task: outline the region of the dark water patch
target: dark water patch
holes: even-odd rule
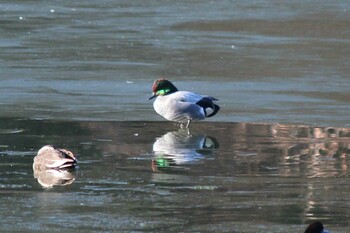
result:
[[[202,21],[181,23],[173,26],[173,29],[178,30],[188,30],[228,32],[235,33],[239,35],[243,33],[253,33],[258,35],[281,36],[296,38],[304,39],[302,38],[316,37],[338,39],[345,39],[344,42],[347,42],[346,37],[348,34],[347,25],[350,21],[346,16],[346,11],[343,14],[338,16],[338,18],[329,18],[329,16],[333,14],[321,13],[317,15],[311,15],[290,19],[273,19],[269,20],[263,19],[251,19],[249,20],[245,19],[218,21]],[[323,28],[327,25],[331,31],[326,32]]]

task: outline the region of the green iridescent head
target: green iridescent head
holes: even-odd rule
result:
[[[152,88],[153,94],[149,99],[150,99],[154,98],[158,96],[162,96],[173,93],[179,90],[169,81],[165,79],[157,79],[153,84]]]

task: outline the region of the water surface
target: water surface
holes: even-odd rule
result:
[[[0,181],[0,232],[112,232],[116,231],[185,232],[302,232],[307,224],[315,220],[322,220],[331,232],[349,232],[349,185],[348,176],[350,98],[349,94],[350,52],[350,2],[345,0],[325,1],[279,1],[265,0],[243,1],[111,1],[107,0],[67,1],[22,1],[0,2],[0,154],[1,158]],[[172,80],[178,88],[214,96],[220,100],[221,112],[207,122],[193,124],[190,132],[182,131],[155,114],[149,97],[153,80],[162,76]],[[32,162],[37,150],[47,143],[72,150],[79,157],[79,168],[73,172],[53,171],[37,174],[32,169]]]
[[[350,42],[349,17],[350,3],[344,0],[330,1],[304,1],[282,2],[261,0],[247,1],[197,1],[193,2],[183,1],[102,1],[89,0],[84,2],[36,1],[14,1],[0,3],[1,14],[0,19],[0,98],[1,116],[48,119],[109,120],[121,121],[156,120],[151,103],[146,101],[150,94],[152,82],[157,78],[164,76],[175,82],[179,88],[213,96],[221,100],[222,110],[215,120],[229,122],[296,123],[329,126],[349,126],[350,109],[349,104]]]
[[[186,232],[302,232],[306,225],[315,220],[321,220],[333,232],[350,232],[348,206],[349,180],[350,130],[346,128],[326,128],[301,125],[226,123],[194,123],[190,132],[170,123],[158,122],[79,122],[28,120],[2,118],[0,131],[1,143],[1,167],[0,194],[1,232],[110,232],[117,231]],[[46,144],[52,144],[69,149],[75,153],[79,160],[79,167],[67,175],[58,171],[34,176],[32,166],[33,158],[39,148]]]

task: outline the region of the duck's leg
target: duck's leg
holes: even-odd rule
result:
[[[189,117],[187,121],[186,128],[188,129],[191,122],[191,119]]]

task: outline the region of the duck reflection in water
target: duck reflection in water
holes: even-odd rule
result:
[[[74,172],[67,170],[62,170],[48,169],[50,170],[38,171],[34,170],[34,178],[36,178],[39,184],[45,188],[51,188],[54,186],[64,186],[69,185],[73,183],[76,177]]]
[[[46,188],[50,188],[54,186],[63,186],[67,185],[72,184],[75,179],[75,174],[71,171],[77,166],[77,160],[72,152],[68,150],[64,149],[55,148],[50,145],[46,145],[39,150],[37,154],[34,158],[33,166],[34,176],[42,186]]]
[[[165,171],[170,169],[181,165],[194,163],[201,159],[205,158],[204,157],[212,154],[214,149],[218,148],[219,144],[215,138],[208,136],[204,134],[192,134],[186,129],[181,129],[177,131],[172,131],[165,134],[159,138],[157,138],[153,145],[153,150],[155,158],[152,161],[152,170],[155,172]]]

